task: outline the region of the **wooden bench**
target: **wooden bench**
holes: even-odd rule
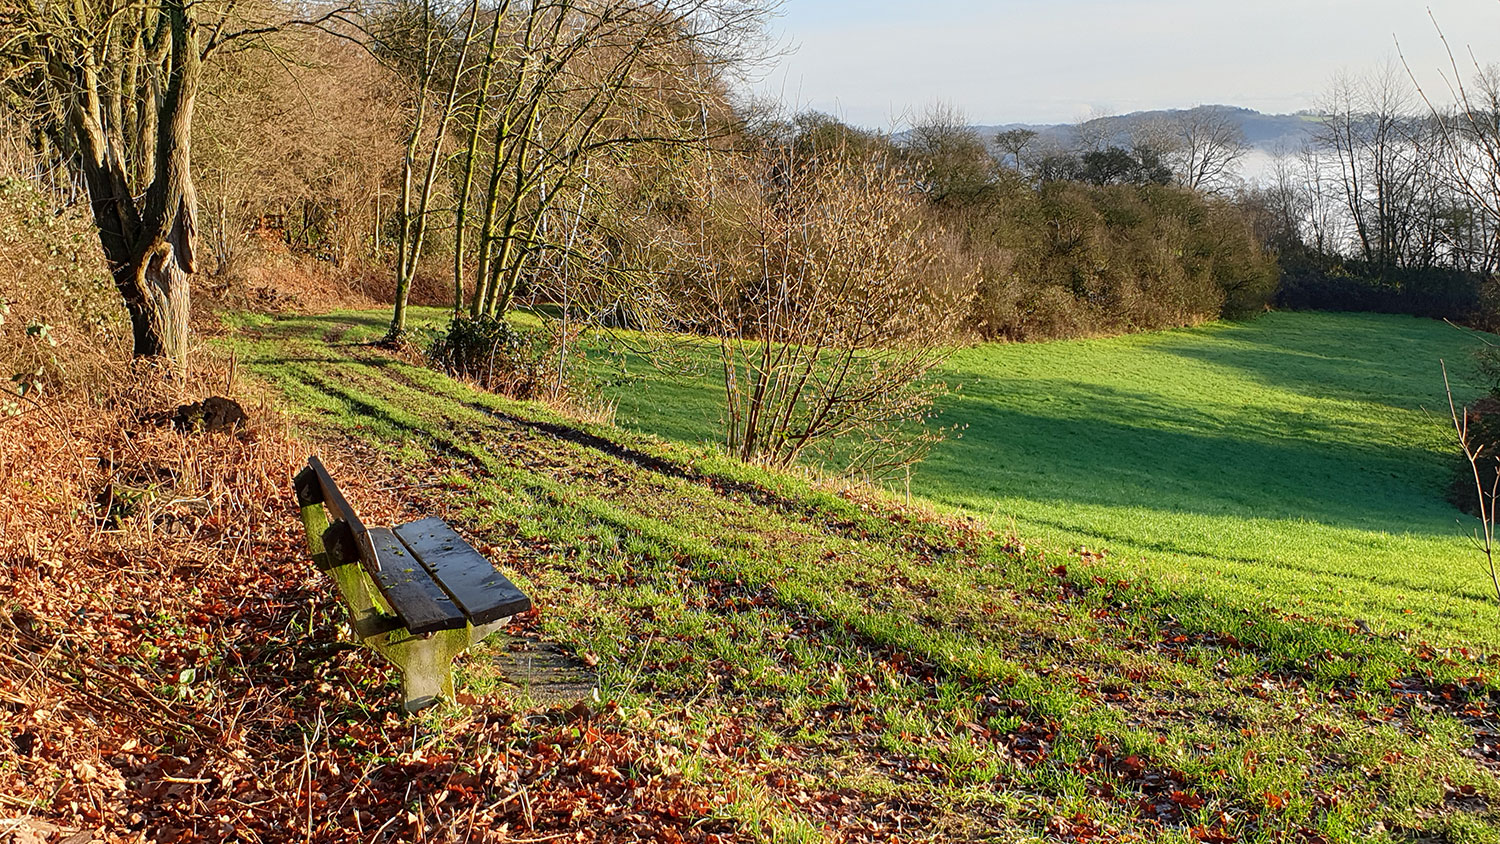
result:
[[[531,606],[531,601],[440,518],[426,518],[393,528],[366,528],[315,455],[295,478],[294,484],[312,560],[335,580],[350,614],[351,625],[359,639],[402,671],[405,709],[413,712],[437,702],[441,695],[453,700],[452,659]]]

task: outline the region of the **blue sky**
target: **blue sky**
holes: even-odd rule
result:
[[[912,113],[939,99],[960,107],[973,123],[1069,122],[1091,115],[1222,102],[1277,113],[1313,107],[1336,73],[1369,71],[1395,56],[1397,39],[1411,66],[1429,87],[1443,85],[1436,73],[1446,65],[1445,53],[1427,12],[1429,6],[1456,49],[1472,47],[1482,62],[1500,62],[1500,0],[1049,0],[864,0],[787,0],[772,29],[794,48],[757,86],[762,93],[797,107],[814,108],[870,128],[898,126]]]

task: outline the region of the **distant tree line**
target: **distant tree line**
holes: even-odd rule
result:
[[[1372,75],[1340,78],[1326,95],[1310,139],[1299,149],[1282,151],[1275,160],[1269,184],[1245,196],[1244,203],[1269,246],[1279,254],[1284,276],[1276,304],[1284,307],[1395,312],[1459,320],[1486,327],[1499,325],[1493,275],[1500,266],[1500,221],[1494,197],[1500,196],[1500,160],[1489,152],[1496,148],[1497,78],[1493,70],[1478,72],[1457,106],[1437,108],[1420,98],[1405,68],[1389,64]]]
[[[930,202],[936,223],[952,233],[980,278],[964,327],[982,339],[1029,340],[1146,330],[1252,314],[1264,308],[1276,292],[1277,264],[1235,195],[1237,162],[1248,149],[1236,125],[1223,110],[1203,107],[1132,127],[1128,136],[1116,136],[1102,120],[1079,125],[1070,144],[1051,143],[1031,130],[1006,131],[984,138],[953,109],[934,107],[899,137],[865,132],[821,114],[803,114],[787,124],[792,146],[808,157],[833,148],[884,156],[907,167],[917,188]]]

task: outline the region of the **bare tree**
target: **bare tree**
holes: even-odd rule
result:
[[[1243,130],[1229,110],[1213,106],[1202,106],[1172,114],[1167,127],[1171,143],[1165,157],[1181,185],[1204,193],[1217,193],[1231,188],[1238,179],[1238,165],[1249,149]]]
[[[732,127],[725,77],[757,56],[764,23],[775,3],[732,0],[542,0],[434,6],[432,0],[397,0],[382,13],[388,22],[376,37],[377,50],[389,55],[410,86],[410,124],[404,170],[396,300],[390,336],[399,336],[405,325],[405,302],[429,233],[452,218],[454,315],[461,313],[469,290],[468,311],[475,318],[503,316],[526,280],[544,284],[575,267],[609,273],[610,249],[587,249],[592,214],[612,172],[646,146],[703,146]]]
[[[188,339],[189,277],[197,268],[197,200],[191,161],[191,129],[205,62],[228,45],[254,38],[288,23],[251,20],[233,4],[190,3],[185,0],[79,0],[70,4],[24,0],[1,19],[0,61],[10,66],[5,84],[35,105],[37,118],[50,140],[82,177],[107,263],[132,321],[134,354],[185,360]],[[344,10],[331,7],[298,24],[321,25],[337,19]],[[265,10],[267,20],[278,18],[275,9]]]
[[[1458,212],[1464,256],[1468,258],[1471,269],[1490,273],[1500,262],[1500,66],[1483,66],[1470,52],[1467,72],[1454,53],[1442,29],[1438,27],[1438,36],[1448,51],[1449,67],[1443,74],[1443,80],[1457,106],[1451,109],[1436,106],[1409,67],[1405,70],[1428,110],[1433,130],[1428,140],[1431,156],[1444,159],[1449,190],[1467,199],[1467,207]]]
[[[1287,245],[1305,243],[1304,230],[1308,227],[1311,214],[1309,196],[1304,186],[1303,174],[1299,170],[1296,159],[1284,149],[1277,149],[1273,157],[1269,185],[1263,189],[1262,195],[1271,217],[1272,236],[1268,239],[1276,246],[1284,249]]]
[[[1010,165],[1019,170],[1029,170],[1031,154],[1035,148],[1038,135],[1037,131],[1026,129],[1015,129],[998,132],[993,140],[1003,156],[1008,156]]]
[[[1339,203],[1334,185],[1338,180],[1331,177],[1316,143],[1306,140],[1298,150],[1298,170],[1307,208],[1308,243],[1317,251],[1324,254],[1332,254],[1339,245]]]
[[[665,0],[647,5],[632,0],[543,0],[531,4],[515,21],[501,57],[508,74],[496,85],[488,121],[471,122],[469,144],[481,157],[479,207],[467,210],[465,243],[473,243],[475,275],[470,307],[472,315],[501,315],[511,306],[523,278],[570,261],[591,272],[607,271],[609,250],[579,250],[577,217],[587,195],[603,196],[608,174],[623,161],[647,148],[706,147],[729,132],[735,122],[727,107],[726,76],[757,57],[764,21],[775,4],[734,0]]]
[[[935,201],[955,200],[962,203],[970,203],[980,198],[993,185],[996,163],[980,136],[971,128],[962,112],[951,104],[937,103],[928,107],[907,133],[904,147],[911,155],[928,194]]]
[[[408,298],[419,267],[431,223],[435,190],[440,184],[450,126],[456,114],[460,90],[471,67],[468,61],[481,13],[478,0],[472,0],[456,13],[425,0],[417,6],[398,5],[383,27],[391,30],[376,46],[390,52],[396,66],[408,65],[413,87],[407,136],[401,171],[399,232],[397,243],[397,273],[392,320],[386,340],[396,343],[405,335]],[[404,51],[397,45],[410,36],[417,49]]]
[[[1079,156],[1092,152],[1103,152],[1120,144],[1118,119],[1107,112],[1094,110],[1072,127],[1073,152]]]
[[[1428,128],[1426,121],[1413,117],[1411,90],[1394,66],[1389,66],[1363,80],[1344,77],[1337,81],[1323,109],[1325,116],[1315,142],[1332,156],[1335,182],[1361,258],[1374,266],[1392,267],[1421,262],[1420,235],[1423,222],[1431,219],[1429,199],[1432,156],[1420,138]]]

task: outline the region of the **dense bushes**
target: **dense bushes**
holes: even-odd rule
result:
[[[933,210],[932,222],[956,243],[958,259],[978,269],[980,279],[970,312],[955,329],[983,340],[1037,340],[1149,330],[1252,315],[1263,310],[1275,295],[1280,272],[1247,207],[1237,200],[1180,187],[1158,153],[1147,147],[1051,150],[1026,146],[1035,133],[1000,133],[993,147],[951,109],[937,108],[899,138],[866,132],[824,115],[802,114],[782,127],[793,153],[811,162],[842,154],[857,158],[888,158],[904,167]],[[1023,135],[1017,145],[1007,145],[1008,134]]]
[[[49,201],[30,182],[0,177],[0,386],[0,412],[19,410],[15,395],[59,386],[69,381],[86,381],[91,368],[128,342],[129,332],[122,307],[99,257],[97,238],[83,212],[52,213]]]
[[[1028,340],[1152,329],[1250,315],[1264,308],[1274,294],[1279,274],[1274,259],[1262,249],[1244,218],[1231,204],[1178,188],[1155,185],[1091,185],[1075,182],[1052,182],[1036,188],[1016,180],[999,188],[987,206],[966,213],[968,241],[981,259],[983,279],[972,317],[974,328],[986,339]]]
[[[1477,401],[1460,409],[1461,416],[1456,422],[1463,452],[1455,462],[1455,472],[1448,491],[1449,501],[1470,515],[1481,516],[1481,502],[1486,511],[1493,511],[1495,493],[1500,490],[1500,442],[1500,347],[1485,344],[1473,354],[1478,373],[1489,385],[1488,393]]]
[[[1274,257],[1264,246],[1244,208],[1232,200],[1175,186],[1173,173],[1157,152],[1148,147],[1065,150],[1031,149],[1035,133],[1000,133],[998,152],[951,110],[935,109],[900,139],[865,133],[822,115],[805,115],[790,124],[794,149],[804,156],[828,155],[829,149],[845,149],[859,155],[890,155],[908,167],[938,215],[938,222],[960,241],[960,252],[979,269],[980,283],[964,328],[981,339],[1022,341],[1141,331],[1251,315],[1264,309],[1274,295],[1280,275]],[[1023,136],[1009,145],[1007,135]]]
[[[1283,282],[1275,303],[1283,308],[1394,313],[1452,320],[1481,327],[1493,327],[1496,322],[1493,305],[1489,302],[1483,276],[1465,270],[1440,267],[1375,267],[1360,261],[1307,253],[1289,252],[1282,258]]]
[[[1481,485],[1485,494],[1484,505],[1486,509],[1492,507],[1491,494],[1497,487],[1497,479],[1500,475],[1500,400],[1493,393],[1463,410],[1468,446],[1476,452],[1476,459],[1472,464],[1462,453],[1454,462],[1454,474],[1448,489],[1448,500],[1467,514],[1480,516],[1480,491]]]
[[[447,330],[433,341],[428,354],[435,365],[456,376],[473,380],[485,388],[523,399],[537,398],[543,389],[545,364],[543,358],[544,352],[533,339],[515,328],[503,318],[457,316],[449,324]]]

